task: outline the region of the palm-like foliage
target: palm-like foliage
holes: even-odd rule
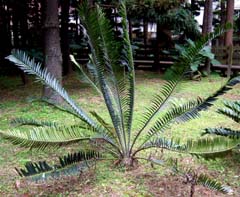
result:
[[[234,129],[219,127],[221,128],[207,128],[203,134],[203,135],[207,134],[211,134],[219,136],[223,136],[231,139],[231,141],[235,141],[234,147],[233,145],[230,150],[239,147],[240,143],[240,131],[238,130],[232,130]],[[237,123],[240,123],[240,102],[238,101],[226,101],[224,102],[225,108],[219,109],[218,108],[218,113],[222,114],[232,119]]]
[[[100,8],[89,8],[86,1],[79,9],[82,27],[91,49],[90,60],[87,65],[87,71],[79,65],[71,55],[72,61],[77,65],[85,78],[103,97],[110,116],[111,122],[106,122],[101,116],[95,112],[88,113],[78,105],[69,96],[65,90],[52,75],[46,69],[42,69],[41,64],[36,62],[21,51],[12,51],[12,54],[6,58],[13,62],[25,72],[36,76],[38,80],[44,83],[61,95],[68,105],[67,109],[66,107],[56,105],[56,107],[79,118],[79,124],[71,126],[65,125],[57,125],[53,123],[20,119],[13,122],[23,125],[27,124],[40,126],[23,132],[16,130],[11,130],[7,132],[0,131],[1,136],[16,144],[32,148],[46,149],[50,147],[56,147],[84,141],[89,141],[91,145],[99,147],[108,152],[122,164],[126,166],[132,166],[137,158],[136,155],[142,150],[154,147],[187,153],[200,154],[202,150],[205,154],[207,148],[206,143],[196,143],[198,146],[194,149],[195,141],[186,145],[180,145],[179,141],[169,140],[161,137],[161,133],[165,131],[173,122],[183,122],[195,118],[199,116],[199,111],[204,110],[211,106],[213,101],[220,95],[233,87],[240,79],[236,78],[229,81],[218,91],[208,98],[193,100],[181,105],[169,105],[168,102],[172,93],[188,68],[191,62],[194,62],[209,40],[221,34],[224,30],[218,29],[215,33],[203,38],[186,50],[181,55],[174,65],[172,71],[172,79],[166,82],[160,90],[155,96],[150,107],[148,107],[139,122],[139,127],[136,132],[132,132],[132,128],[134,105],[135,75],[131,46],[128,33],[127,24],[127,16],[124,2],[121,4],[119,12],[122,23],[122,34],[117,42],[114,37],[110,22],[106,19],[104,14]],[[159,111],[163,113],[159,117]],[[34,167],[38,169],[40,164]]]
[[[59,164],[54,166],[50,166],[46,161],[41,161],[37,163],[29,162],[25,164],[25,169],[16,169],[16,170],[21,177],[29,177],[33,180],[37,181],[41,180],[45,180],[49,178],[59,177],[63,175],[75,174],[78,172],[82,172],[86,170],[91,166],[93,165],[95,160],[99,158],[100,154],[93,151],[88,151],[86,152],[79,152],[71,154],[69,154],[63,157],[59,157]]]

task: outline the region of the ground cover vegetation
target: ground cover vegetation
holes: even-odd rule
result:
[[[215,34],[211,34],[190,47],[179,58],[171,70],[172,78],[163,85],[160,94],[156,95],[137,125],[139,128],[136,132],[132,132],[135,84],[135,75],[131,47],[127,30],[126,11],[123,3],[119,11],[122,18],[123,31],[121,37],[120,42],[116,42],[112,33],[109,22],[104,16],[100,8],[91,9],[85,4],[79,10],[82,21],[82,27],[86,30],[85,34],[88,40],[92,53],[87,67],[90,72],[87,74],[83,68],[71,57],[72,61],[79,67],[82,75],[95,89],[103,98],[107,107],[112,124],[108,123],[100,114],[94,111],[89,115],[71,99],[67,93],[52,76],[45,70],[41,70],[41,65],[33,61],[24,53],[20,51],[13,51],[8,59],[16,64],[27,73],[36,75],[38,79],[48,85],[53,89],[60,94],[69,106],[69,109],[62,105],[57,104],[52,101],[47,101],[59,109],[70,114],[80,121],[73,125],[63,125],[48,121],[42,121],[20,118],[11,122],[20,125],[32,125],[39,126],[28,130],[10,130],[7,132],[1,132],[2,137],[9,140],[15,144],[19,144],[23,146],[43,150],[50,148],[77,143],[84,141],[89,141],[87,151],[86,150],[63,157],[60,157],[60,164],[53,167],[45,162],[29,163],[25,165],[26,169],[17,169],[18,173],[23,176],[33,176],[34,179],[43,179],[65,173],[69,174],[77,172],[89,167],[96,160],[103,159],[107,156],[102,154],[101,149],[110,154],[107,159],[113,158],[115,165],[119,165],[129,169],[136,167],[141,158],[157,165],[163,162],[151,156],[146,157],[144,153],[139,157],[140,151],[146,150],[152,148],[165,149],[186,154],[186,153],[203,157],[215,156],[227,151],[232,147],[240,143],[234,139],[218,138],[211,139],[207,138],[195,140],[189,140],[185,143],[160,135],[164,131],[168,129],[170,124],[174,122],[184,122],[195,118],[199,116],[199,112],[210,107],[217,97],[230,90],[239,82],[239,78],[235,78],[228,81],[218,90],[204,99],[191,100],[184,103],[169,102],[169,98],[178,85],[180,80],[191,63],[200,61],[199,53],[203,50],[208,41],[223,32],[220,28]],[[191,197],[195,191],[195,185],[199,184],[226,193],[230,192],[230,189],[210,179],[204,175],[196,173],[190,169],[184,171],[179,170],[177,162],[172,162],[174,165],[175,172],[182,173],[187,179],[187,183],[191,183]],[[164,113],[159,115],[159,111]]]

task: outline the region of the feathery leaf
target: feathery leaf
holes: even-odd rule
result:
[[[59,125],[55,122],[45,121],[39,121],[32,119],[20,118],[16,118],[10,121],[11,125],[16,126],[30,125],[33,126],[40,126],[55,127]]]
[[[225,136],[230,138],[234,138],[238,139],[240,138],[240,131],[229,129],[231,128],[207,128],[206,130],[205,128],[205,132],[201,135],[212,134],[213,134],[221,136]],[[240,144],[240,140],[239,140],[239,144]]]
[[[99,159],[101,157],[99,153],[94,151],[89,151],[85,152],[81,151],[81,152],[72,153],[62,157],[59,157],[59,164],[53,166],[49,165],[46,161],[32,162],[27,162],[25,165],[25,169],[18,169],[16,168],[17,173],[22,177],[26,177],[32,180],[37,181],[44,181],[50,178],[58,178],[61,176],[66,175],[70,175],[82,172],[90,167],[95,159]]]
[[[34,59],[30,59],[23,51],[17,50],[12,50],[11,55],[5,58],[7,59],[15,64],[21,69],[25,72],[29,74],[34,75],[42,82],[43,82],[47,85],[53,89],[69,104],[79,117],[80,118],[85,122],[92,126],[96,125],[95,124],[82,109],[78,106],[76,104],[69,96],[68,94],[58,81],[53,75],[48,72],[46,68],[42,69],[42,67],[40,63],[36,63]]]

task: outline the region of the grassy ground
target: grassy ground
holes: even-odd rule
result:
[[[18,147],[12,145],[0,139],[0,196],[19,196],[23,195],[28,196],[96,196],[189,196],[189,186],[184,183],[184,179],[178,176],[172,174],[171,170],[160,167],[152,167],[147,163],[141,162],[137,168],[131,171],[124,171],[123,169],[114,167],[112,163],[108,161],[100,162],[95,169],[89,171],[78,176],[62,178],[56,182],[52,181],[45,183],[30,183],[18,178],[13,167],[21,167],[26,161],[49,160],[56,159],[58,155],[63,155],[67,152],[77,150],[77,145],[56,150],[41,152],[35,150],[31,151]],[[11,128],[9,124],[10,120],[17,117],[34,118],[45,120],[53,120],[59,122],[71,123],[75,121],[74,117],[64,114],[41,102],[31,102],[40,96],[42,88],[40,84],[32,83],[26,86],[22,86],[20,78],[14,77],[0,77],[0,130],[7,130]],[[177,156],[182,165],[191,166],[199,171],[206,172],[211,176],[231,186],[235,190],[234,196],[240,196],[240,160],[239,153],[235,152],[225,158],[207,161],[184,155]],[[174,125],[166,134],[168,136],[181,137],[184,141],[188,138],[198,138],[206,127],[222,126],[236,128],[237,126],[234,122],[216,113],[216,109],[222,105],[222,99],[240,99],[240,85],[233,90],[220,98],[210,110],[201,113],[201,117],[183,124]],[[136,103],[135,120],[140,117],[145,108],[149,103],[152,95],[159,90],[163,81],[160,74],[138,71],[137,76]],[[87,86],[76,80],[75,77],[70,77],[64,80],[64,85],[74,99],[78,101],[87,111],[94,110],[102,114],[107,119],[108,117],[101,98]],[[186,99],[195,98],[199,96],[205,97],[212,93],[224,83],[225,79],[212,74],[212,77],[202,79],[200,82],[194,81],[183,81],[179,86],[173,96],[173,99]],[[197,187],[196,196],[222,196],[218,193],[209,191],[201,187]],[[175,154],[164,152],[165,157],[176,156]],[[135,121],[133,126],[137,128],[137,121]],[[154,151],[154,154],[162,154]]]

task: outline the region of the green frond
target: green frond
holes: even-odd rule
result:
[[[37,79],[43,82],[57,92],[71,107],[82,120],[92,126],[96,125],[95,124],[85,112],[78,106],[76,104],[69,96],[65,89],[63,88],[55,77],[46,70],[48,69],[42,69],[42,67],[40,63],[36,63],[34,59],[29,59],[31,58],[27,56],[27,54],[22,51],[18,50],[13,50],[10,55],[5,59],[7,59],[15,64],[21,69],[25,72],[29,74],[34,75],[38,78]]]
[[[99,7],[91,9],[88,5],[86,0],[79,9],[80,19],[81,17],[82,28],[83,28],[89,44],[92,53],[90,61],[92,66],[94,69],[96,79],[102,93],[108,110],[114,126],[118,139],[119,143],[122,147],[122,149],[126,149],[126,141],[124,136],[123,119],[121,106],[117,83],[114,71],[115,64],[118,59],[115,62],[116,56],[112,53],[116,53],[116,48],[114,48],[114,40],[113,35],[109,35],[112,30],[109,22],[104,15],[102,11]],[[108,58],[113,57],[113,60]]]
[[[153,100],[152,103],[145,113],[144,112],[143,118],[140,123],[141,127],[137,133],[133,141],[131,148],[132,149],[136,142],[136,141],[141,134],[147,126],[155,116],[163,107],[167,102],[183,75],[189,67],[191,63],[195,62],[199,57],[199,54],[204,48],[209,41],[215,38],[220,35],[227,30],[231,28],[230,24],[227,24],[225,28],[218,28],[214,33],[210,33],[210,34],[202,38],[196,42],[192,44],[184,51],[183,51],[178,59],[171,68],[170,72],[171,74],[171,78],[172,80],[167,81],[167,82],[162,88],[159,95],[158,93]],[[213,98],[208,98],[208,100],[200,106],[194,110],[191,114],[195,113],[196,115],[197,111],[197,110],[201,110],[206,109],[207,105],[208,107]]]
[[[140,124],[140,128],[135,137],[134,138],[131,148],[132,149],[135,144],[137,140],[148,125],[161,109],[164,107],[171,95],[177,85],[179,81],[180,80],[170,80],[166,82],[162,87],[159,94],[155,95],[154,99],[152,101],[150,106],[143,115],[143,117],[139,124]],[[158,123],[156,123],[154,124],[160,126],[160,123],[165,129],[168,125],[161,124],[161,120],[159,120]],[[168,122],[166,119],[163,121]]]
[[[172,109],[169,110],[171,111],[170,113],[171,115],[171,112],[175,114],[176,118],[174,118],[174,122],[175,122],[179,123],[188,121],[192,119],[198,118],[200,116],[199,111],[200,111],[199,107],[205,102],[199,97],[195,100],[192,100],[180,105],[173,104]],[[178,116],[176,115],[178,114],[180,115]]]
[[[24,165],[25,169],[21,169],[15,168],[15,169],[19,175],[19,176],[23,177],[30,176],[38,174],[43,173],[50,171],[52,171],[54,168],[51,166],[45,161],[40,161],[36,163],[28,162]]]
[[[3,138],[8,140],[12,142],[13,144],[31,148],[36,148],[42,150],[51,147],[58,147],[60,146],[78,142],[84,140],[89,140],[94,137],[96,133],[80,127],[78,126],[64,126],[60,127],[38,127],[31,129],[23,131],[15,130],[11,130],[7,132],[0,131],[0,134]]]
[[[124,2],[122,2],[120,6],[119,13],[119,15],[122,19],[121,23],[123,32],[122,34],[121,51],[120,61],[119,61],[122,67],[124,67],[123,83],[118,83],[119,85],[119,91],[121,106],[123,113],[123,118],[125,131],[127,132],[127,138],[128,142],[127,143],[128,149],[130,148],[131,134],[133,118],[134,103],[135,91],[135,77],[134,66],[132,49],[130,40],[129,35],[127,19],[127,14],[126,7]]]
[[[64,167],[65,167],[69,165],[83,161],[94,159],[99,159],[101,157],[99,152],[96,152],[92,150],[92,151],[83,152],[83,151],[75,153],[71,153],[65,156],[61,157],[59,157],[59,161],[61,165],[59,166]]]
[[[216,137],[212,138],[204,138],[196,140],[188,140],[186,147],[187,152],[198,157],[203,157],[207,159],[209,158],[209,159],[223,156],[234,149],[239,145],[239,140],[235,139],[231,139],[223,137]]]
[[[225,194],[229,194],[233,193],[233,191],[230,187],[226,186],[215,180],[210,178],[203,174],[199,174],[201,175],[198,175],[196,183],[199,185],[201,185],[209,189],[217,191]]]
[[[201,62],[205,59],[204,58],[200,58],[199,54],[200,54],[206,45],[213,39],[221,35],[225,32],[232,28],[232,24],[228,23],[224,26],[226,27],[220,27],[215,29],[215,31],[201,38],[195,42],[189,45],[180,55],[177,60],[172,67],[168,70],[167,74],[171,76],[171,75],[175,75],[186,71],[190,66],[192,64],[196,62]]]
[[[240,101],[225,101],[224,104],[226,108],[220,109],[217,111],[221,114],[225,115],[230,118],[234,120],[235,122],[240,123]]]
[[[235,79],[234,85],[232,83],[232,80],[230,79],[219,89],[211,95],[208,97],[204,99],[198,98],[198,105],[197,105],[190,110],[187,114],[184,114],[184,116],[187,115],[193,115],[198,116],[199,112],[205,110],[206,110],[213,105],[213,104],[218,98],[218,96],[220,96],[226,93],[233,88],[233,87],[235,85],[240,82],[240,81],[236,80]],[[188,120],[187,118],[186,120]],[[178,119],[179,121],[179,118]]]
[[[37,181],[43,181],[54,178],[58,178],[65,175],[71,175],[78,174],[86,170],[93,164],[95,160],[100,158],[101,157],[99,153],[94,151],[89,151],[85,152],[81,151],[81,152],[72,153],[62,157],[59,157],[59,164],[53,166],[49,165],[46,161],[40,161],[36,163],[31,162],[27,162],[25,165],[25,169],[18,169],[16,168],[17,173],[22,177],[25,177],[32,180]]]
[[[55,122],[45,121],[38,121],[34,119],[18,118],[16,118],[10,121],[11,125],[16,126],[21,126],[25,125],[34,126],[40,126],[55,127],[59,125]]]
[[[113,29],[109,21],[105,16],[100,7],[91,9],[91,13],[86,1],[79,9],[82,25],[90,47],[92,53],[90,61],[91,61],[91,65],[94,69],[94,75],[96,78],[102,93],[116,132],[120,144],[126,151],[130,145],[130,140],[131,132],[134,101],[134,87],[135,81],[133,59],[131,45],[128,32],[126,9],[124,3],[122,3],[119,10],[119,14],[121,18],[122,28],[122,35],[117,39],[114,36]],[[119,40],[120,38],[121,42],[116,40]]]
[[[171,95],[176,86],[179,81],[177,80],[169,80],[162,86],[159,94],[155,95],[153,101],[152,99],[151,104],[150,106],[143,115],[143,117],[141,121],[140,122],[141,127],[143,127],[139,130],[143,130],[146,127],[159,111],[163,108],[166,103],[168,99]]]
[[[203,134],[203,135],[208,134],[212,134],[216,135],[230,137],[228,138],[238,139],[240,138],[240,131],[229,129],[231,128],[207,128]],[[240,144],[240,140],[239,139],[239,144]]]
[[[96,90],[101,96],[102,94],[98,87],[94,82],[85,72],[81,65],[79,65],[73,55],[70,55],[70,58],[71,60],[76,66],[80,71],[82,75],[82,77]]]
[[[212,106],[214,101],[215,102],[218,98],[218,96],[220,96],[226,93],[233,88],[233,87],[235,85],[240,82],[240,81],[236,80],[233,86],[232,83],[232,80],[231,79],[229,80],[218,90],[210,96],[206,98],[202,104],[200,105],[199,106],[196,110],[200,111],[205,110]]]
[[[151,148],[158,148],[167,149],[173,151],[180,152],[184,152],[186,150],[186,146],[182,145],[180,145],[179,140],[169,139],[156,137],[156,138],[153,139],[146,142],[138,149],[134,152],[134,155],[140,151],[143,150]]]
[[[175,122],[176,121],[178,122],[187,121],[191,119],[193,119],[199,116],[198,112],[194,110],[197,106],[199,106],[202,101],[200,98],[195,101],[190,101],[182,105],[175,105],[164,114],[155,121],[153,125],[149,129],[146,136],[144,137],[144,141],[142,144],[146,143],[147,141],[151,140],[151,138],[157,135],[161,132],[164,132],[170,125],[170,124]],[[140,148],[142,146],[141,144]]]

